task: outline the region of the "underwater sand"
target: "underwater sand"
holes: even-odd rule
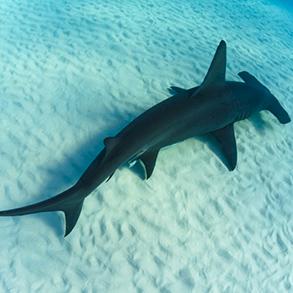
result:
[[[243,1],[187,1],[139,0],[106,1],[0,0],[0,67],[1,151],[0,170],[1,210],[16,207],[46,199],[64,190],[74,183],[101,149],[104,138],[117,132],[144,110],[169,96],[167,89],[170,85],[193,87],[202,81],[219,41],[225,39],[228,46],[227,79],[238,80],[237,73],[245,69],[258,77],[275,95],[293,118],[293,13],[289,1]],[[76,227],[70,235],[64,239],[64,222],[62,213],[45,213],[20,217],[0,218],[0,292],[247,292],[293,292],[293,201],[293,123],[283,126],[269,113],[264,112],[235,125],[238,148],[238,164],[235,172],[229,172],[203,140],[191,139],[161,151],[152,178],[143,182],[138,175],[127,167],[119,169],[109,182],[103,184],[88,197]]]

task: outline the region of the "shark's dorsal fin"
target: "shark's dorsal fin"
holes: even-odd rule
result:
[[[222,160],[224,164],[225,164],[229,171],[231,171],[235,169],[237,162],[237,150],[236,141],[235,137],[233,124],[231,124],[221,129],[219,129],[211,133],[212,136],[215,137],[220,146],[223,155],[226,161]]]
[[[222,40],[219,44],[216,51],[208,71],[201,85],[200,90],[204,89],[210,86],[211,85],[219,84],[223,84],[225,82],[226,64],[226,44],[224,40]],[[197,93],[197,91],[194,92]]]
[[[117,138],[115,137],[106,137],[104,140],[104,144],[106,148],[107,149],[111,149],[115,146],[117,142]]]
[[[152,149],[145,152],[138,158],[143,164],[145,169],[146,175],[146,179],[150,178],[151,174],[152,175],[155,165],[156,161],[159,151],[158,149],[154,150]]]
[[[241,71],[243,72],[239,72],[238,75],[245,83],[254,87],[257,87],[266,88],[265,86],[252,75],[249,72],[245,71]]]
[[[67,207],[62,209],[65,215],[65,224],[66,226],[64,238],[65,237],[72,231],[73,227],[74,228],[79,217],[82,209],[83,203],[84,200],[78,202],[74,205],[71,204],[71,205]]]

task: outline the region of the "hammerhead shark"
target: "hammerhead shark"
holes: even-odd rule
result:
[[[158,154],[161,148],[198,135],[210,134],[217,140],[223,155],[222,160],[230,171],[235,170],[237,159],[237,152],[235,136],[233,126],[235,122],[248,118],[251,114],[264,110],[269,110],[283,125],[291,121],[288,114],[273,94],[253,76],[244,70],[238,74],[244,82],[226,81],[225,77],[226,67],[226,43],[222,40],[219,44],[207,73],[202,83],[198,86],[187,90],[177,87],[170,87],[176,94],[150,108],[136,118],[125,127],[115,136],[104,138],[104,147],[73,186],[61,193],[49,199],[30,205],[0,212],[0,216],[17,216],[43,212],[62,211],[65,215],[65,222],[66,228],[64,237],[68,235],[75,226],[80,215],[85,198],[103,182],[110,179],[117,168],[128,162],[139,160],[144,167],[147,179],[152,175]]]

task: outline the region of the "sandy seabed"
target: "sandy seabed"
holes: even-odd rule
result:
[[[1,120],[0,172],[1,210],[20,206],[48,198],[67,188],[75,182],[102,147],[103,138],[114,134],[147,108],[168,97],[167,89],[171,84],[187,88],[199,84],[203,78],[219,41],[224,38],[228,45],[227,79],[238,80],[237,72],[246,70],[257,76],[279,99],[293,117],[293,12],[290,6],[281,6],[280,1],[221,1],[217,0],[201,1],[126,0],[118,1],[78,1],[0,0],[0,98]],[[109,182],[101,185],[85,202],[78,224],[72,233],[64,239],[64,222],[62,213],[44,213],[22,217],[0,218],[0,292],[254,292],[292,292],[293,280],[293,201],[293,123],[283,126],[271,114],[263,112],[235,125],[238,148],[238,165],[234,172],[229,173],[203,140],[190,139],[160,152],[154,173],[148,181],[143,181],[127,167],[119,169]]]

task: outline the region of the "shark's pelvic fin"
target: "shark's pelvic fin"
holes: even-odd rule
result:
[[[111,179],[115,172],[114,172],[107,178],[106,182],[107,182]]]
[[[226,44],[224,40],[222,40],[218,46],[210,66],[208,71],[201,86],[201,90],[211,85],[219,84],[223,84],[225,82],[226,64]]]
[[[152,174],[155,167],[156,161],[159,152],[160,151],[156,149],[156,150],[151,149],[142,154],[138,159],[142,162],[145,168],[146,175],[146,179],[150,178],[150,177]]]
[[[237,149],[235,136],[233,124],[231,124],[221,129],[219,129],[211,133],[212,136],[216,139],[220,146],[223,155],[226,161],[222,160],[224,164],[225,164],[229,171],[233,171],[235,169],[237,162]]]

